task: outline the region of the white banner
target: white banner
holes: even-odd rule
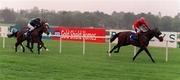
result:
[[[8,27],[4,26],[0,26],[0,37],[7,37],[8,29]]]
[[[166,36],[164,37],[164,41],[163,42],[159,42],[159,40],[154,37],[150,42],[149,46],[160,47],[166,47],[166,41],[168,41],[168,47],[175,48],[177,48],[177,32],[162,32],[162,35]],[[128,31],[133,31],[131,30],[106,30],[110,32],[109,36],[110,35],[113,35],[119,32]],[[112,43],[117,43],[118,40],[117,39]]]
[[[177,48],[177,32],[162,32],[162,34],[164,37],[165,35],[164,40],[163,42],[159,42],[159,40],[155,38],[154,38],[151,40],[149,45],[151,46],[162,47],[166,47],[166,44],[168,44],[168,48],[169,47],[173,48]],[[166,42],[168,41],[168,43]]]

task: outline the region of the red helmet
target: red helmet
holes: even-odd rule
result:
[[[144,24],[145,20],[144,17],[140,17],[142,18],[138,18],[140,19],[138,20],[140,25],[143,24]]]
[[[143,17],[142,17],[138,20],[143,23],[144,21],[145,23],[145,18]]]

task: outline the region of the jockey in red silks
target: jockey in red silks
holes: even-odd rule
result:
[[[137,19],[134,23],[132,27],[133,27],[133,29],[137,32],[135,33],[144,32],[148,32],[146,31],[150,30],[150,26],[149,25],[144,18],[145,17],[140,17],[142,18]]]

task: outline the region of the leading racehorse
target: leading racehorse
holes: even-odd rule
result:
[[[132,33],[131,31],[120,32],[116,34],[111,38],[110,42],[112,42],[117,38],[118,38],[118,42],[117,45],[116,45],[111,49],[109,53],[110,53],[111,56],[111,52],[112,53],[114,49],[118,48],[116,52],[115,50],[115,53],[118,53],[120,48],[120,47],[129,45],[133,45],[138,47],[140,48],[136,54],[133,58],[133,62],[135,60],[139,53],[143,51],[144,49],[145,51],[151,59],[153,63],[154,62],[155,62],[147,48],[148,44],[149,46],[149,41],[154,37],[156,37],[159,41],[163,41],[163,37],[159,35],[163,34],[158,30],[160,29],[156,28],[151,30],[150,30],[144,33],[140,33],[138,36],[138,37],[137,41],[132,41],[130,37]]]
[[[19,31],[13,33],[9,35],[6,36],[11,37],[15,36],[17,39],[16,38],[17,42],[15,44],[15,52],[17,52],[17,48],[20,44],[22,47],[24,53],[25,51],[25,49],[22,43],[23,41],[27,40],[28,45],[26,46],[31,50],[29,51],[34,52],[32,51],[33,45],[33,43],[37,43],[38,45],[38,54],[40,54],[40,50],[44,45],[44,44],[41,39],[42,38],[42,34],[43,32],[47,34],[49,34],[48,27],[49,29],[49,25],[47,25],[47,23],[42,21],[40,27],[37,28],[32,31],[31,37],[31,41],[28,41],[27,39],[27,35],[23,34],[27,32],[28,28],[29,27],[24,27]],[[29,44],[30,42],[32,45],[31,47]]]

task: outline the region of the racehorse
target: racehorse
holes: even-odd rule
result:
[[[40,27],[36,29],[32,32],[31,39],[31,41],[28,41],[27,39],[27,46],[31,51],[32,52],[34,42],[35,43],[36,43],[39,45],[37,46],[38,50],[38,54],[40,54],[40,50],[42,47],[46,49],[46,47],[45,47],[43,42],[42,39],[42,34],[45,33],[48,35],[49,35],[49,30],[48,32],[49,24],[47,23],[42,21]],[[31,46],[28,44],[31,43]]]
[[[23,34],[27,32],[28,28],[29,27],[23,27],[20,31],[14,32],[11,34],[10,34],[6,36],[11,37],[15,36],[16,38],[15,48],[15,52],[17,52],[17,48],[20,44],[22,47],[24,53],[25,51],[25,49],[22,43],[23,41],[27,40],[27,45],[28,49],[30,49],[31,52],[34,52],[32,51],[33,47],[33,43],[37,43],[38,44],[37,49],[38,47],[38,54],[40,54],[40,50],[44,45],[44,44],[41,39],[42,38],[42,34],[43,32],[47,34],[49,34],[48,27],[49,29],[49,25],[47,25],[47,23],[42,21],[40,27],[37,28],[32,31],[31,36],[31,40],[30,41],[28,40],[27,39],[27,35]],[[28,44],[31,43],[31,46]]]
[[[111,42],[112,42],[117,38],[118,38],[118,42],[117,45],[116,45],[110,50],[109,54],[111,55],[112,52],[117,48],[118,48],[116,52],[115,50],[115,53],[118,53],[120,48],[120,47],[129,45],[133,45],[140,48],[136,54],[133,58],[133,62],[139,54],[141,52],[144,50],[145,50],[145,51],[152,61],[152,62],[156,63],[155,62],[147,48],[149,44],[149,41],[154,37],[156,37],[160,42],[163,41],[163,37],[159,35],[163,34],[158,30],[160,29],[156,28],[151,30],[150,30],[144,33],[139,33],[137,37],[139,38],[135,41],[131,40],[130,35],[131,37],[132,32],[130,31],[120,32],[116,34],[113,36],[112,37],[110,41]]]

